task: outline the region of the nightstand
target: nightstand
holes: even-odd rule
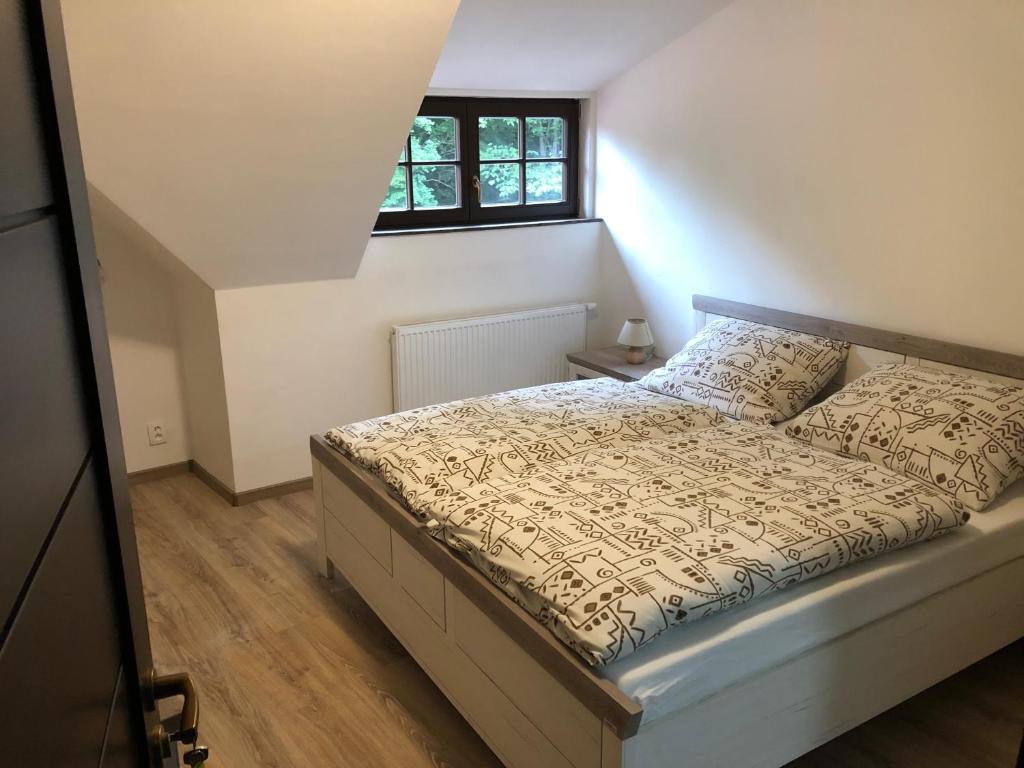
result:
[[[643,363],[634,365],[625,362],[625,351],[620,345],[568,354],[569,372],[571,380],[595,378],[607,376],[623,381],[635,381],[653,370],[664,366],[665,360],[654,355]]]

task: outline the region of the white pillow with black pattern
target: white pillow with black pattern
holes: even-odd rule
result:
[[[1006,487],[1024,475],[1024,387],[996,383],[983,378],[906,364],[892,364],[878,367],[845,386],[840,392],[803,412],[787,426],[786,433],[797,440],[883,466],[949,494],[977,512],[992,502]]]
[[[849,349],[848,343],[746,321],[726,318],[709,323],[661,368],[646,375],[638,383],[648,389],[692,402],[712,406],[727,416],[759,423],[774,423],[793,417],[832,380],[845,362]]]

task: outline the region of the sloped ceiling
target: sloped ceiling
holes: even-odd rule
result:
[[[432,79],[432,90],[500,90],[590,93],[729,4],[730,0],[514,0],[462,0]]]
[[[459,0],[374,0],[368,3],[332,0],[176,0],[167,3],[132,0],[65,0],[63,7],[86,173],[94,186],[214,289],[354,276],[402,143],[428,83]]]

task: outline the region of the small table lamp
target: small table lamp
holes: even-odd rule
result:
[[[618,343],[627,346],[626,361],[631,364],[640,364],[645,362],[647,358],[647,348],[652,345],[654,341],[646,319],[640,318],[631,318],[626,321],[618,338]]]

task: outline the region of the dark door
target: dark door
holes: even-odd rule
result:
[[[58,1],[0,0],[0,618],[3,622],[0,637],[0,766],[53,768],[144,766],[158,763],[149,736],[160,726],[145,688],[152,665],[96,265]]]

